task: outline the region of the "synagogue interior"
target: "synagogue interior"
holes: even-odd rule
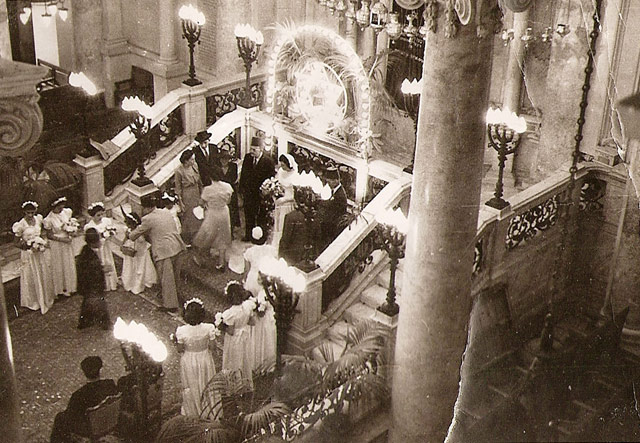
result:
[[[640,381],[640,63],[640,2],[625,0],[63,0],[46,1],[0,0],[0,442],[302,442],[639,441],[636,381]]]

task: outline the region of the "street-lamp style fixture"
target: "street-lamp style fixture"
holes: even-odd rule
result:
[[[412,12],[406,16],[407,21],[407,25],[403,29],[403,33],[408,38],[409,44],[413,44],[414,39],[419,35],[419,29],[414,23],[418,18],[417,13]]]
[[[392,40],[396,40],[401,37],[403,28],[401,23],[399,21],[399,14],[396,12],[390,12],[388,15],[388,20],[385,26],[385,29],[389,38]]]
[[[137,158],[138,162],[138,177],[132,181],[133,184],[142,187],[152,183],[152,181],[146,176],[145,163],[149,155],[149,147],[145,135],[148,134],[151,124],[151,107],[145,103],[137,97],[125,97],[122,102],[121,108],[128,112],[136,112],[135,116],[129,125],[129,129],[138,142],[142,144],[140,154]]]
[[[497,209],[502,209],[510,204],[502,198],[503,194],[503,176],[506,159],[507,156],[515,152],[521,141],[520,134],[524,133],[528,127],[525,119],[512,112],[507,107],[503,110],[490,108],[487,112],[486,116],[488,140],[490,146],[498,152],[499,171],[494,196],[484,204]]]
[[[236,24],[234,31],[237,43],[239,57],[243,60],[246,76],[245,90],[240,105],[246,108],[250,108],[253,104],[251,97],[250,75],[253,63],[258,59],[261,47],[264,42],[263,34],[255,29],[250,24]]]
[[[182,83],[192,87],[203,83],[196,78],[196,74],[194,60],[194,53],[195,45],[200,43],[201,28],[206,22],[204,14],[192,5],[190,3],[188,6],[184,5],[179,9],[179,17],[182,22],[182,29],[183,33],[182,37],[187,40],[190,55],[189,78]]]
[[[30,6],[28,6],[23,8],[23,13],[22,11],[19,15],[20,20],[24,26],[25,25],[26,25],[30,18],[32,10]]]
[[[304,290],[306,286],[306,278],[296,268],[289,266],[283,258],[264,257],[259,266],[259,276],[267,299],[273,308],[276,322],[276,373],[280,376],[282,367],[281,355],[286,351],[286,335],[291,326],[296,312],[296,308],[299,301],[299,296]]]
[[[356,13],[355,19],[358,24],[362,30],[369,26],[370,14],[370,0],[362,0],[362,5],[360,9]]]
[[[83,146],[82,151],[83,155],[90,156],[88,127],[87,122],[87,116],[89,112],[89,100],[98,93],[98,90],[94,83],[82,72],[77,73],[71,72],[68,78],[68,84],[81,90],[84,92],[82,102],[81,118],[82,126],[81,128],[83,141]]]
[[[301,211],[305,218],[305,232],[306,236],[303,260],[295,266],[306,272],[309,272],[317,268],[314,258],[314,230],[318,228],[315,224],[317,214],[321,200],[327,200],[331,198],[331,189],[327,184],[323,185],[321,180],[312,172],[302,171],[293,183],[294,189],[294,198],[297,209]]]
[[[380,1],[375,2],[370,9],[369,20],[370,25],[376,33],[378,33],[385,28],[385,25],[388,19],[388,8]]]
[[[375,228],[377,238],[381,247],[388,254],[390,261],[390,277],[386,300],[377,310],[389,316],[395,316],[399,311],[399,307],[396,301],[395,279],[397,267],[400,259],[404,258],[405,244],[409,225],[407,219],[399,208],[392,210],[387,210],[379,214],[376,218],[378,223]]]
[[[405,78],[401,85],[401,91],[404,96],[404,101],[405,109],[413,120],[414,128],[417,134],[417,124],[419,104],[419,100],[415,99],[421,94],[422,88],[422,79],[418,80],[414,78],[411,82]],[[413,154],[412,152],[411,163],[403,169],[404,171],[412,174],[415,160],[416,144],[414,140]]]
[[[415,79],[415,78],[411,81],[405,78],[401,85],[401,93],[408,95],[420,95],[422,88],[422,79],[420,80]]]

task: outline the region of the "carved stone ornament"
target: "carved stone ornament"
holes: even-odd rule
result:
[[[12,156],[13,157],[22,155],[30,149],[37,141],[41,135],[43,124],[43,117],[40,108],[37,103],[39,96],[18,96],[20,97],[3,98],[0,102],[0,155]]]
[[[455,10],[458,15],[459,20],[462,25],[467,25],[470,21],[472,17],[473,13],[472,7],[473,8],[471,0],[453,0],[453,6]]]
[[[420,8],[425,2],[425,0],[395,0],[395,1],[398,5],[404,9],[409,10],[414,10]]]
[[[526,10],[533,4],[533,0],[499,0],[501,7],[505,7],[512,11],[517,13],[522,12]]]

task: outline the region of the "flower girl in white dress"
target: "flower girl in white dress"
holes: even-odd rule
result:
[[[90,228],[95,228],[101,236],[101,243],[98,253],[105,270],[106,291],[112,291],[117,289],[117,277],[110,238],[116,235],[116,229],[112,219],[105,216],[105,208],[103,202],[96,202],[89,205],[88,210],[88,214],[92,217],[84,226],[85,233]]]
[[[138,237],[134,242],[128,238],[129,233],[142,223],[139,216],[134,213],[128,214],[123,212],[125,218],[125,222],[128,229],[125,235],[125,240],[122,246],[124,257],[121,278],[124,289],[134,294],[138,294],[151,287],[158,282],[158,276],[150,254],[150,245],[143,236]]]

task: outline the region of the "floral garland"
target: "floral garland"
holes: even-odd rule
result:
[[[204,308],[204,304],[202,300],[199,298],[195,297],[188,300],[183,304],[183,308],[186,310],[188,305],[192,303],[196,303],[200,305],[203,309]]]
[[[229,297],[228,292],[229,288],[234,285],[238,285],[243,286],[242,283],[237,280],[230,280],[226,285],[224,289],[224,293],[225,297]]]
[[[40,236],[36,236],[36,237],[26,241],[26,244],[29,249],[33,251],[39,252],[43,252],[48,246],[48,242]]]

